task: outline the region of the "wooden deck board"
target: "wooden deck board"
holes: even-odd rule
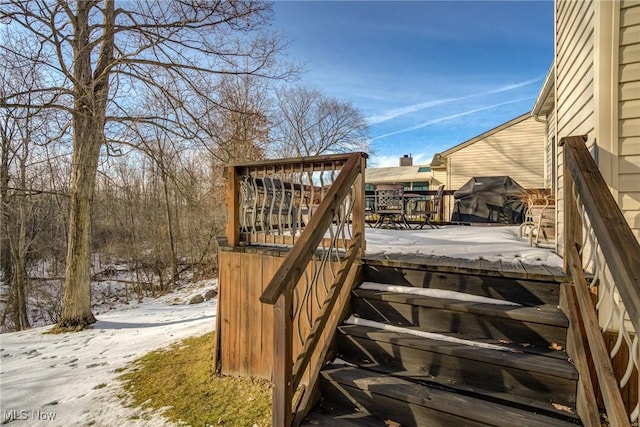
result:
[[[369,372],[362,369],[351,367],[338,366],[323,373],[323,387],[326,393],[338,399],[344,396],[345,405],[352,408],[355,399],[362,408],[382,418],[398,422],[402,425],[423,425],[446,426],[453,425],[476,426],[499,425],[521,425],[541,427],[576,425],[567,419],[561,419],[543,415],[532,417],[532,413],[513,407],[509,407],[492,402],[477,399],[473,397],[454,394],[443,388],[429,387],[411,382],[401,378]]]
[[[526,278],[526,272],[521,262],[517,262],[501,261],[501,271],[504,277],[519,278]]]
[[[544,265],[540,265],[526,264],[522,263],[523,267],[526,272],[527,278],[531,280],[546,280],[550,278],[554,278],[554,275],[547,270]]]
[[[470,272],[474,272],[482,269],[481,268],[482,260],[472,260],[464,259],[460,264],[459,268],[459,272],[463,273]],[[491,272],[495,270],[491,269],[486,272]]]
[[[516,262],[479,260],[471,260],[459,258],[426,255],[406,254],[373,254],[363,256],[363,261],[371,265],[375,265],[398,268],[407,268],[441,272],[469,274],[478,274],[488,276],[521,279],[553,281],[560,283],[568,280],[562,269],[552,266],[525,264],[520,261]]]
[[[399,332],[383,330],[359,325],[343,325],[338,328],[343,337],[353,337],[374,342],[378,345],[385,343],[425,354],[420,356],[416,361],[420,364],[428,360],[426,354],[436,354],[432,359],[443,366],[451,360],[455,370],[459,359],[464,359],[467,363],[477,362],[488,365],[492,364],[497,366],[519,370],[530,375],[534,373],[544,376],[555,377],[556,383],[565,380],[573,381],[577,380],[577,371],[568,368],[568,363],[565,359],[521,351],[500,351],[471,346],[460,343],[415,336]],[[403,355],[400,359],[404,362],[408,362],[407,358]],[[343,351],[347,350],[343,347]]]
[[[560,267],[548,266],[545,265],[545,267],[549,272],[551,274],[554,276],[555,281],[560,282],[566,282],[570,280],[570,279],[564,271]]]
[[[516,306],[493,304],[442,298],[438,298],[385,291],[370,290],[357,288],[352,292],[356,297],[410,305],[414,307],[424,307],[468,313],[473,313],[481,315],[516,320],[526,322],[554,325],[567,328],[567,319],[556,306],[542,305],[533,307],[527,306]]]

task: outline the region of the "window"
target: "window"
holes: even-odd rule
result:
[[[413,188],[411,189],[418,191],[425,191],[429,190],[429,182],[414,182],[413,184]]]

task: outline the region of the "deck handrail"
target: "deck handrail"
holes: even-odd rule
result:
[[[337,322],[337,314],[343,311],[346,300],[341,301],[343,305],[337,304],[352,266],[364,247],[364,172],[366,153],[354,153],[350,155],[299,238],[296,242],[260,297],[264,304],[274,305],[274,362],[272,379],[274,384],[272,422],[274,426],[288,426],[299,423],[312,400],[312,393],[319,376],[320,366],[327,354],[331,339],[326,340],[317,357],[321,362],[310,369],[307,387],[300,394],[294,419],[293,400],[297,388],[305,374],[323,333],[335,333],[335,325],[326,328],[330,315]],[[332,227],[343,227],[346,221],[351,221],[352,237],[346,252],[342,256],[339,271],[335,274],[333,283],[328,287],[326,299],[318,304],[319,314],[312,320],[310,330],[307,336],[303,337],[302,350],[294,362],[293,357],[293,322],[296,317],[294,303],[295,288],[301,282],[308,265],[313,259],[321,242],[326,240],[325,236]],[[345,214],[344,202],[351,194],[351,205]],[[339,251],[334,241],[331,250],[336,255]],[[315,283],[310,286],[321,286]]]
[[[633,373],[638,374],[640,361],[639,339],[640,325],[640,246],[609,189],[596,163],[587,149],[585,136],[563,137],[559,144],[564,147],[564,249],[565,271],[571,273],[575,286],[575,293],[599,387],[593,389],[600,389],[609,421],[613,426],[628,426],[639,418],[640,401],[633,408],[633,401],[628,414],[619,390],[627,385]],[[627,368],[621,378],[615,378],[611,360],[621,349],[624,340],[629,351]],[[617,342],[609,355],[600,329],[609,329],[617,329]],[[605,300],[611,305],[611,313],[602,328],[596,311]],[[588,288],[597,289],[598,302],[595,308]],[[589,283],[584,273],[585,269],[593,270],[593,280]]]

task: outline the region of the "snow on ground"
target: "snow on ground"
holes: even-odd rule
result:
[[[106,311],[96,310],[98,321],[92,328],[81,332],[56,335],[44,335],[49,327],[41,327],[21,332],[0,334],[0,394],[1,422],[19,426],[159,426],[169,424],[160,416],[155,413],[141,419],[139,410],[124,407],[118,395],[122,390],[117,379],[121,370],[142,355],[188,337],[201,335],[214,329],[216,309],[215,299],[192,305],[186,304],[192,296],[203,292],[216,283],[205,284],[197,283],[157,299],[145,298],[139,303],[134,299],[128,304],[105,307]],[[402,230],[366,229],[367,253],[435,255],[469,259],[502,260],[556,266],[561,266],[561,259],[549,249],[530,247],[525,239],[519,237],[519,227],[476,227],[449,226],[434,230]]]
[[[117,379],[121,370],[134,360],[155,349],[166,347],[172,343],[188,337],[201,335],[213,330],[215,325],[216,300],[212,299],[199,304],[187,304],[193,295],[203,293],[203,283],[196,283],[177,292],[156,299],[146,298],[139,304],[122,305],[110,311],[97,315],[98,321],[92,328],[81,332],[52,335],[43,333],[50,327],[41,327],[21,332],[0,334],[0,391],[1,423],[14,419],[9,425],[42,426],[86,426],[165,425],[165,419],[156,415],[149,420],[130,419],[140,411],[124,407],[117,395],[121,390]],[[208,288],[215,287],[218,283],[209,283]]]
[[[527,239],[519,237],[519,226],[444,226],[438,229],[408,230],[378,229],[367,228],[365,232],[367,254],[404,254],[446,256],[472,260],[483,259],[489,261],[505,261],[514,262],[519,260],[526,264],[541,264],[558,267],[562,267],[562,259],[550,249],[545,247],[533,247],[529,246]]]

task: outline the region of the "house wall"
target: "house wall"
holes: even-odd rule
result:
[[[449,184],[447,181],[447,173],[446,169],[432,169],[432,186],[436,188],[440,185],[444,184],[446,188]]]
[[[618,159],[618,200],[621,208],[637,239],[640,240],[640,1],[624,1],[620,8],[619,58],[618,138],[619,152]]]
[[[589,1],[556,0],[555,7],[555,122],[558,143],[562,137],[576,135],[587,135],[589,143],[593,144],[595,132],[594,89],[594,42],[595,2]],[[563,151],[561,146],[556,151],[557,176],[556,201],[557,224],[556,229],[556,243],[561,254],[564,246],[563,238],[564,226],[563,222],[564,206],[563,194],[564,188],[563,163]]]
[[[594,115],[594,2],[582,2],[559,0],[556,4],[556,104],[558,133],[560,137],[572,135],[590,135],[589,141],[593,139],[595,126]]]
[[[458,189],[470,179],[475,176],[510,176],[525,188],[545,188],[544,171],[545,124],[528,117],[524,120],[490,135],[452,153],[447,156],[448,168],[448,178],[447,189]]]
[[[549,121],[549,127],[556,123],[558,142],[562,137],[574,135],[587,135],[589,147],[612,193],[636,237],[640,240],[640,1],[605,2],[556,0],[556,54],[555,85],[556,98],[555,121]],[[563,172],[562,147],[557,148],[557,168],[558,250],[562,250],[563,243],[561,237],[563,230],[562,218],[564,207],[562,198],[563,186]],[[547,158],[551,158],[551,147],[547,145]]]

